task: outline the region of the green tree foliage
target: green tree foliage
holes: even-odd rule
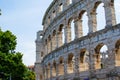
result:
[[[27,69],[25,75],[24,80],[35,80],[35,73],[32,71]]]
[[[17,43],[16,42],[16,36],[13,35],[10,31],[6,31],[4,32],[0,30],[0,51],[4,53],[6,53],[13,52],[15,49]]]
[[[20,80],[24,80],[22,79],[24,76],[25,70],[26,68],[24,64],[22,62],[22,57],[21,53],[9,54],[1,53],[0,51],[0,63],[1,61],[0,68],[0,72],[3,72],[4,73],[4,77],[8,78],[6,80],[10,77],[11,74],[12,80],[17,80],[15,79]]]
[[[11,33],[12,32],[8,31],[3,32],[0,28],[0,75],[1,73],[0,77],[4,80],[9,80],[9,79],[11,75],[11,79],[14,80],[34,80],[36,79],[32,79],[35,76],[32,72],[28,71],[27,67],[22,63],[22,57],[23,55],[21,53],[17,52],[15,52],[15,48],[17,43],[16,42],[16,36]],[[27,78],[29,79],[24,79]],[[31,76],[32,78],[30,78]]]

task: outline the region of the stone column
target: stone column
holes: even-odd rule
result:
[[[51,63],[50,68],[50,77],[52,80],[52,71],[53,65]]]
[[[45,41],[47,41],[46,44],[46,49],[47,53],[46,53],[47,55],[49,50],[48,49],[49,45],[48,44],[48,40]]]
[[[88,21],[89,33],[95,32],[97,29],[97,24],[96,17],[96,13],[94,11],[93,13],[89,13],[87,14],[88,16]]]
[[[45,67],[46,71],[46,79],[48,79],[48,67],[47,66]]]
[[[105,64],[105,67],[111,67],[109,68],[113,67],[111,68],[115,67],[115,49],[113,45],[114,44],[110,44],[109,42],[108,48],[108,52],[106,53],[108,53],[108,57],[105,62],[106,66]],[[111,40],[111,42],[112,42],[112,41]]]
[[[50,77],[50,64],[48,68],[47,66],[47,71],[48,75],[47,73],[48,76],[48,80]]]
[[[57,47],[57,40],[58,42],[57,37],[57,32],[55,35],[55,42],[54,49],[58,48]]]
[[[52,43],[53,45],[52,41],[53,39],[52,38],[54,37],[51,37],[50,42],[50,53],[52,50]]]
[[[71,27],[66,25],[65,28],[64,32],[65,34],[65,43],[69,43],[71,40]]]
[[[57,40],[58,47],[62,46],[63,43],[62,38],[63,40],[62,35],[63,33],[62,32],[58,32],[58,42]]]
[[[52,41],[52,50],[55,50],[56,48],[56,43],[57,45],[56,40],[56,35],[54,35]]]
[[[65,0],[66,2],[66,7],[69,6],[70,1],[69,3],[70,0]]]
[[[73,67],[74,65],[74,72],[76,77],[80,76],[79,75],[79,51],[80,50],[76,49],[75,50],[74,62]]]
[[[82,22],[82,20],[79,20],[78,18],[74,20],[75,32],[75,39],[82,37],[83,35]]]
[[[67,74],[67,60],[69,59],[65,58],[64,61],[64,76],[68,75]]]
[[[44,65],[44,73],[43,76],[44,74],[44,79],[46,80],[46,67]]]
[[[51,44],[52,50],[51,51],[55,50],[54,49],[54,36],[52,34],[51,40]]]
[[[89,51],[89,68],[90,70],[94,70],[95,68],[94,59],[94,55],[95,53],[93,49],[95,49],[91,47],[91,49]]]
[[[104,7],[105,11],[106,25],[106,27],[112,26],[116,24],[116,20],[115,13],[114,3],[110,2],[110,1],[111,0],[107,1],[109,0],[106,0],[105,3]]]
[[[50,51],[50,41],[48,41],[48,49],[47,47],[48,51],[48,55]]]
[[[69,0],[63,0],[63,10],[66,10],[67,8],[67,3],[65,3]]]
[[[60,47],[59,46],[58,39],[59,41],[59,34],[58,36],[59,32],[57,32],[56,35],[56,48]]]
[[[45,44],[45,54],[46,56],[48,52],[47,49],[47,44]]]
[[[59,66],[59,62],[57,60],[56,65],[56,77],[58,77],[59,73],[59,69],[58,71]]]

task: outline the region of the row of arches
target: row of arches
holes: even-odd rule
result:
[[[58,13],[61,13],[65,8],[66,7],[67,7],[74,2],[72,1],[74,0],[68,0],[64,1],[57,1],[59,2],[54,5],[57,7],[52,6],[54,7],[52,9],[49,13],[51,14],[47,16],[49,17],[47,17],[45,26],[47,26],[49,25],[54,18],[58,15],[60,14]],[[58,6],[56,6],[56,5],[57,5]],[[46,24],[47,24],[48,25],[46,25]]]
[[[110,20],[109,20],[108,24],[107,22],[108,21],[106,20],[111,18],[106,18],[105,15],[108,16],[110,15],[105,14],[105,10],[106,8],[102,6],[105,6],[105,4],[100,1],[97,2],[96,2],[90,14],[89,13],[88,14],[86,10],[82,10],[79,14],[80,15],[76,18],[77,17],[70,17],[67,22],[67,24],[61,23],[57,29],[52,30],[50,35],[45,40],[46,49],[46,53],[49,53],[59,47],[66,43],[68,43],[74,40],[75,39],[79,38],[88,34],[88,33],[95,32],[99,30],[104,29],[106,25],[109,24]],[[115,5],[111,5],[112,9],[111,13],[113,14],[110,16],[113,16],[112,20],[112,24],[114,25],[116,24],[116,20],[113,19],[116,19],[114,15],[115,15],[114,6]],[[114,4],[114,1],[111,1],[111,4]]]
[[[54,60],[51,64],[51,62],[48,62],[48,63],[44,69],[45,69],[45,74],[43,75],[46,75],[46,78],[54,77],[67,74],[74,73],[75,73],[75,69],[78,69],[76,70],[80,72],[87,71],[88,71],[91,65],[89,64],[93,62],[90,62],[90,55],[91,55],[88,50],[84,48],[85,49],[81,49],[78,53],[71,53],[65,56],[68,56],[66,57],[62,57],[64,56],[59,57],[59,59],[58,60]],[[107,64],[108,63],[107,60],[109,57],[109,53],[110,49],[109,51],[108,46],[102,43],[101,43],[97,45],[94,50],[95,50],[94,56],[93,54],[92,57],[94,65],[93,64],[94,69],[103,69],[108,67]],[[115,45],[115,53],[114,51],[112,56],[115,56],[115,66],[120,66],[120,40],[118,40]],[[78,54],[77,56],[74,54]]]
[[[98,16],[99,17],[99,21],[101,22],[102,25],[101,26],[99,25],[100,27],[98,28],[98,30],[103,28],[104,25],[105,26],[106,23],[105,21],[105,14],[104,14],[106,12],[104,11],[105,9],[103,7],[106,7],[104,6],[105,0],[104,3],[102,1],[98,1],[95,4],[93,8],[93,10],[91,10],[91,13],[93,13],[96,14],[97,13],[97,15],[100,15]],[[50,14],[46,20],[48,21],[46,23],[44,23],[44,27],[46,27],[49,26],[50,23],[51,23],[51,21],[53,21],[53,19],[56,17],[57,14],[63,11],[63,7],[64,5],[67,6],[73,3],[73,1],[71,0],[66,1],[65,4],[64,4],[61,1],[58,6],[60,7],[58,8],[59,10],[58,11],[54,9],[52,10],[52,14]],[[118,16],[120,11],[118,10],[119,9],[119,6],[118,3],[120,3],[120,1],[119,0],[116,0],[114,1],[114,0],[110,0],[111,2],[110,4],[111,4],[111,6],[114,6],[115,7],[115,10],[114,10],[114,8],[111,8],[112,11],[115,11],[117,13],[117,17]],[[120,22],[120,19],[119,18],[117,18],[117,23],[119,23]],[[101,18],[102,18],[102,22],[101,22]],[[96,13],[93,12],[96,12]],[[114,15],[112,16],[113,17]],[[98,13],[100,13],[98,14]],[[94,22],[96,22],[94,21]],[[65,4],[66,4],[66,5]],[[56,7],[55,8],[56,8]],[[108,17],[108,16],[107,16]],[[46,24],[47,24],[47,25]],[[98,25],[97,25],[98,26]],[[46,29],[46,28],[45,29]]]

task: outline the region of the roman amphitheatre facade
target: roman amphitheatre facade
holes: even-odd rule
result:
[[[36,47],[36,59],[35,66],[36,80],[120,80],[120,28],[120,24],[116,23],[115,5],[114,0],[53,0],[52,2],[46,11],[45,15],[44,15],[42,24],[44,29],[37,32]],[[99,30],[97,29],[98,25],[97,18],[97,9],[100,4],[103,4],[104,11],[105,17],[105,25],[103,29]],[[86,35],[82,34],[84,33],[83,28],[85,27],[83,24],[84,21],[82,20],[83,16],[86,12],[87,19],[87,23],[88,29],[85,29],[89,31]],[[103,18],[104,17],[101,17],[101,23]]]

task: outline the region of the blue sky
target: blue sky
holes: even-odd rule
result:
[[[2,14],[0,17],[0,26],[5,32],[5,30],[9,30],[14,34],[17,36],[17,47],[16,51],[22,52],[24,54],[23,58],[23,62],[27,65],[31,65],[34,64],[35,60],[35,42],[34,42],[36,38],[36,32],[41,29],[42,29],[42,19],[45,12],[45,11],[51,2],[51,0],[45,0],[47,1],[43,0],[0,0],[0,7]]]
[[[17,47],[16,51],[22,52],[24,54],[23,58],[23,62],[27,65],[31,65],[34,64],[35,60],[35,45],[36,33],[37,31],[42,29],[42,19],[46,10],[49,5],[53,0],[0,0],[0,8],[2,11],[2,15],[0,17],[0,26],[5,32],[5,30],[9,30],[14,34],[17,36]],[[120,0],[115,0],[116,6],[116,15],[119,16],[120,16]],[[120,18],[117,17],[117,23],[120,23]]]

